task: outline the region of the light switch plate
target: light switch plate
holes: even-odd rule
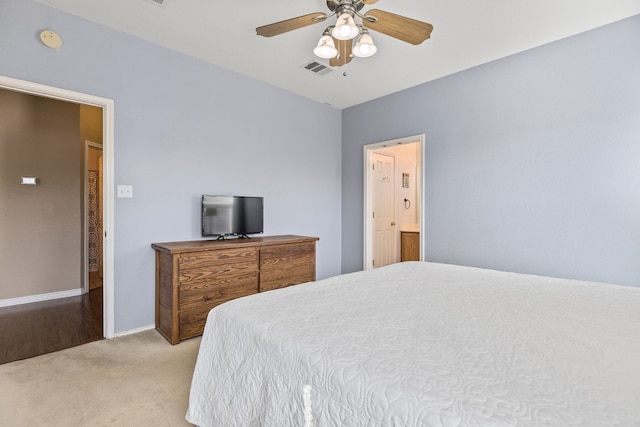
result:
[[[133,198],[133,187],[130,185],[118,185],[117,188],[117,197],[120,198]]]
[[[21,177],[21,184],[24,185],[37,185],[37,178],[35,177]]]

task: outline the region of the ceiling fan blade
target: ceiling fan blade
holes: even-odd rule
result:
[[[374,4],[378,2],[378,0],[361,0],[361,3],[368,5]]]
[[[333,67],[338,67],[344,65],[348,63],[352,60],[352,40],[340,40],[333,38],[338,54],[336,57],[330,59],[329,65]]]
[[[432,25],[424,22],[387,12],[380,10],[374,9],[366,12],[366,16],[377,18],[377,22],[370,22],[364,18],[362,21],[364,26],[370,29],[412,44],[417,45],[429,38],[433,29]]]
[[[324,21],[327,17],[326,13],[319,12],[309,14],[270,24],[255,28],[258,36],[271,37],[287,32]]]

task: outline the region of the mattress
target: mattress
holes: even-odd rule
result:
[[[208,317],[192,381],[187,421],[200,426],[525,426],[554,425],[625,426],[640,425],[640,288],[559,279],[426,262],[407,262],[367,271],[353,273],[234,300],[214,308]]]

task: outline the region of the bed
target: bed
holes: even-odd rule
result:
[[[545,425],[640,426],[640,288],[559,279],[426,262],[407,262],[367,271],[353,273],[234,300],[216,307],[209,313],[192,381],[187,421],[200,426],[534,426]]]

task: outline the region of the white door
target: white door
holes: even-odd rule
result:
[[[377,153],[371,153],[372,183],[372,203],[373,231],[374,235],[373,242],[373,268],[395,263],[395,216],[393,200],[394,198],[394,178],[395,162],[393,157]]]

